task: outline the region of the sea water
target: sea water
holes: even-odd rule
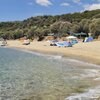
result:
[[[4,48],[0,48],[0,100],[95,100],[100,97],[100,66],[95,65],[83,62],[73,59],[63,58],[60,56],[55,56],[45,55],[37,53],[25,51],[22,50],[22,51],[16,49]],[[86,99],[81,99],[84,98]]]

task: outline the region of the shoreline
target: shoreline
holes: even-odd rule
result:
[[[70,60],[78,61],[82,63],[89,64],[90,65],[91,64],[93,66],[98,67],[100,65],[96,63],[92,63],[88,61],[87,61],[81,57],[79,59],[77,55],[77,57],[75,56],[76,57],[70,56],[60,55],[59,53],[59,55],[55,53],[46,52],[42,52],[28,49],[17,47],[9,47],[7,48],[18,50],[24,52],[30,53],[38,55],[47,56],[52,57],[56,57],[57,59],[62,58]]]
[[[87,63],[91,63],[93,64],[100,65],[100,58],[99,54],[100,56],[99,52],[92,52],[91,53],[91,49],[93,51],[92,48],[88,50],[90,50],[90,52],[85,50],[84,49],[84,48],[87,49],[84,47],[81,49],[80,47],[79,49],[80,45],[81,44],[85,46],[86,44],[86,46],[90,44],[90,45],[94,43],[93,42],[91,43],[85,43],[83,44],[81,42],[78,47],[78,43],[77,45],[76,43],[75,47],[66,47],[68,48],[59,47],[61,48],[53,46],[49,46],[49,43],[45,42],[39,42],[35,41],[34,43],[34,41],[30,43],[32,44],[28,45],[23,45],[19,42],[21,41],[16,40],[18,41],[14,40],[16,41],[12,40],[14,41],[8,41],[8,46],[6,47],[13,48],[21,49],[31,51],[43,54],[52,55],[61,56],[65,58],[75,59],[78,60],[83,61]],[[100,41],[96,41],[99,43],[100,43]],[[100,49],[98,50],[99,51],[100,51]]]
[[[39,50],[40,47],[37,47],[39,48],[34,50],[32,43],[31,45],[29,45],[25,46],[21,44],[18,46],[15,43],[18,43],[18,41],[14,43],[15,44],[10,43],[7,47],[3,47],[6,48],[13,49],[17,51],[17,50],[20,51],[28,53],[30,53],[42,56],[42,55],[48,57],[48,56],[50,57],[54,56],[52,57],[56,57],[54,59],[63,59],[64,56],[64,59],[72,60],[73,63],[71,64],[74,64],[74,59],[75,61],[77,63],[76,61],[79,61],[77,65],[80,65],[80,63],[81,61],[81,65],[87,64],[85,66],[86,68],[86,72],[88,72],[87,68],[89,68],[88,65],[88,63],[90,67],[94,69],[96,65],[97,66],[100,70],[100,66],[93,64],[94,63],[89,63],[89,62],[84,60],[87,60],[80,57],[82,56],[78,57],[80,56],[75,56],[72,54],[73,55],[68,54],[68,52],[67,53],[63,52],[65,53],[61,52],[59,53],[59,50],[68,50],[67,51],[69,50],[67,49],[71,50],[73,49],[73,51],[77,48],[73,47],[75,48],[64,48],[51,47],[50,48],[52,48],[53,50],[53,51],[49,51],[45,49],[48,48],[49,48],[48,45],[47,46],[47,47],[43,49],[42,48],[42,52],[40,48]],[[73,93],[71,93],[68,97],[66,94],[66,98],[65,96],[64,100],[71,99],[76,98],[74,99],[79,98],[79,99],[82,98],[87,98],[85,99],[89,98],[90,100],[92,95],[95,100],[96,97],[96,99],[100,98],[98,95],[99,92],[100,94],[99,88],[98,90],[98,86],[100,89],[100,86],[98,84],[100,81],[99,77],[97,77],[100,75],[98,73],[100,72],[96,73],[96,71],[95,70],[91,71],[90,69],[89,74],[83,74],[82,78],[83,76],[84,78],[88,77],[86,78],[90,77],[93,78],[91,77],[95,78],[93,80],[95,81],[92,81],[93,85],[93,87],[90,87],[81,93],[78,93],[77,91]],[[31,100],[32,96],[34,99],[34,93],[27,95],[24,97],[23,95],[22,99],[27,99]],[[75,52],[73,53],[77,55],[77,53]],[[56,48],[56,50],[53,49],[53,48]],[[54,52],[57,50],[58,50],[57,52]],[[44,47],[43,44],[42,47]],[[85,57],[87,56],[85,55],[84,55]],[[56,56],[57,56],[59,57],[57,58]],[[99,75],[98,76],[97,76],[95,75]],[[86,43],[85,45],[87,45]],[[77,51],[79,51],[78,49]],[[98,70],[97,68],[96,70]],[[33,58],[32,59],[33,61]],[[80,69],[80,66],[79,67]]]

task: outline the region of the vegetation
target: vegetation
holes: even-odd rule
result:
[[[91,32],[94,37],[97,38],[100,34],[100,10],[94,10],[92,11],[87,11],[80,13],[66,14],[54,16],[42,16],[32,17],[27,19],[23,21],[7,22],[1,22],[0,25],[0,37],[2,37],[8,39],[16,39],[20,38],[24,36],[26,36],[33,39],[35,38],[39,38],[37,39],[42,40],[45,36],[49,36],[47,35],[53,32],[56,37],[61,37],[65,36],[70,33],[84,32],[87,33]]]

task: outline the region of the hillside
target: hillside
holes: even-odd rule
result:
[[[42,16],[32,17],[22,21],[6,22],[1,22],[0,25],[0,37],[3,37],[9,39],[15,39],[25,36],[25,35],[30,38],[41,37],[47,36],[50,33],[55,33],[60,35],[56,35],[61,37],[64,36],[69,32],[75,33],[80,32],[84,32],[88,33],[89,32],[93,33],[94,38],[95,37],[100,35],[100,10],[94,10],[92,11],[85,11],[81,13],[66,14],[53,16]]]

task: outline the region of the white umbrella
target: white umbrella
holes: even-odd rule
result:
[[[76,39],[78,37],[72,36],[69,36],[65,38],[69,39]]]

